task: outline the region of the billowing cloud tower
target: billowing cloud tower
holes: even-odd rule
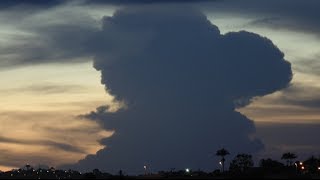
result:
[[[242,152],[252,153],[263,149],[263,143],[258,139],[254,138],[255,129],[254,122],[234,109],[248,105],[253,97],[266,95],[286,87],[292,78],[291,65],[284,58],[284,54],[268,39],[255,34],[243,31],[239,32],[233,32],[222,35],[217,27],[209,22],[204,14],[192,8],[162,5],[158,6],[129,7],[119,10],[111,17],[104,17],[102,31],[97,33],[94,43],[96,43],[94,67],[101,72],[102,82],[110,92],[119,100],[126,102],[128,107],[111,114],[102,108],[84,117],[101,121],[107,129],[115,130],[114,135],[102,142],[106,147],[95,155],[91,155],[78,163],[77,167],[92,169],[96,167],[111,172],[115,172],[121,169],[131,172],[140,172],[144,164],[148,164],[154,170],[189,167],[199,169],[211,170],[215,167],[212,155],[222,146],[235,153]]]

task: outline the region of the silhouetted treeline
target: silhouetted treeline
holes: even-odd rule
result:
[[[234,158],[230,160],[229,168],[228,170],[224,169],[224,164],[226,161],[226,156],[231,154],[225,149],[221,149],[224,151],[218,150],[216,155],[222,157],[222,161],[218,162],[219,168],[209,172],[201,171],[200,169],[196,170],[189,169],[177,170],[173,168],[168,171],[160,171],[156,173],[145,172],[141,175],[133,176],[129,176],[120,169],[118,174],[112,174],[95,169],[93,171],[82,173],[78,171],[70,170],[57,170],[53,167],[49,168],[40,168],[36,169],[27,164],[22,168],[0,173],[0,178],[3,179],[152,179],[163,179],[167,178],[174,179],[189,179],[208,178],[212,179],[219,178],[248,178],[246,177],[265,178],[320,178],[320,158],[312,156],[304,161],[296,161],[298,157],[294,154],[289,152],[284,154],[281,158],[285,163],[275,160],[269,158],[261,159],[258,165],[254,167],[254,163],[252,159],[252,155],[243,153],[237,154]]]

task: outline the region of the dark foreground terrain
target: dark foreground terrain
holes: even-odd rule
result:
[[[320,169],[316,169],[316,171],[309,171],[305,169],[299,169],[295,167],[268,168],[255,167],[253,168],[247,169],[244,171],[228,171],[221,173],[219,169],[209,173],[201,171],[186,171],[184,170],[167,172],[163,171],[156,173],[152,174],[148,174],[133,176],[126,175],[119,171],[119,174],[114,175],[112,174],[102,172],[96,169],[91,172],[83,173],[77,171],[69,170],[68,171],[62,170],[55,170],[54,168],[46,169],[38,169],[36,170],[32,168],[28,169],[18,169],[10,171],[0,173],[0,179],[218,179],[241,178],[257,178],[280,179],[294,178],[315,179],[320,179]]]

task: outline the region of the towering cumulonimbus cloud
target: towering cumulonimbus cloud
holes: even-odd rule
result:
[[[217,27],[209,22],[204,14],[194,9],[178,6],[164,6],[155,6],[130,7],[119,10],[111,17],[104,17],[102,30],[97,34],[94,67],[101,72],[102,82],[111,94],[115,95],[117,99],[127,103],[127,108],[114,113],[108,113],[107,108],[101,107],[95,112],[85,115],[86,118],[102,121],[105,127],[116,131],[113,136],[102,141],[107,147],[95,155],[91,155],[80,161],[76,166],[81,169],[94,167],[113,172],[123,169],[129,172],[139,172],[144,164],[150,165],[153,170],[188,167],[209,170],[214,168],[212,155],[219,148],[224,147],[233,153],[243,152],[252,153],[263,149],[263,143],[258,139],[254,138],[255,128],[253,121],[236,111],[237,107],[247,105],[253,97],[266,95],[287,87],[292,77],[291,64],[284,59],[284,54],[268,39],[253,33],[243,31],[239,32],[233,32],[222,35]]]

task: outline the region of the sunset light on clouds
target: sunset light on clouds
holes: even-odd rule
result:
[[[101,105],[107,104],[112,102],[112,97],[105,93],[104,87],[100,85],[98,73],[92,69],[90,63],[82,63],[74,65],[67,64],[63,65],[43,65],[6,70],[0,73],[2,78],[0,92],[2,98],[0,115],[1,129],[0,147],[2,152],[1,156],[2,162],[11,162],[7,164],[2,164],[3,167],[18,167],[27,163],[38,165],[39,164],[48,164],[55,166],[67,163],[74,163],[83,158],[89,154],[93,154],[105,147],[98,142],[102,139],[111,136],[113,132],[104,130],[99,123],[80,118],[79,115]],[[82,82],[86,82],[85,86]]]
[[[109,168],[115,171],[126,162],[129,169],[135,172],[134,165],[153,162],[155,169],[166,167],[165,160],[177,160],[176,167],[191,162],[196,166],[205,158],[208,165],[214,160],[207,158],[217,147],[228,146],[254,153],[257,157],[278,157],[285,151],[300,152],[299,156],[319,155],[320,145],[317,140],[320,122],[320,24],[315,16],[319,17],[319,1],[311,0],[255,1],[251,0],[237,1],[230,0],[196,1],[128,1],[124,0],[88,1],[1,1],[0,3],[0,94],[0,170],[7,170],[28,164],[82,169]],[[201,154],[201,158],[188,161],[182,157],[189,152]],[[218,137],[224,128],[235,134],[224,134],[226,142],[220,142]],[[213,145],[204,145],[198,140],[206,137]],[[190,142],[182,140],[178,146],[174,142],[189,138]],[[176,158],[164,154],[177,153]],[[158,157],[153,159],[154,154],[162,154]],[[132,154],[125,153],[129,147]],[[189,149],[182,152],[180,148]],[[212,167],[204,165],[203,169]]]

